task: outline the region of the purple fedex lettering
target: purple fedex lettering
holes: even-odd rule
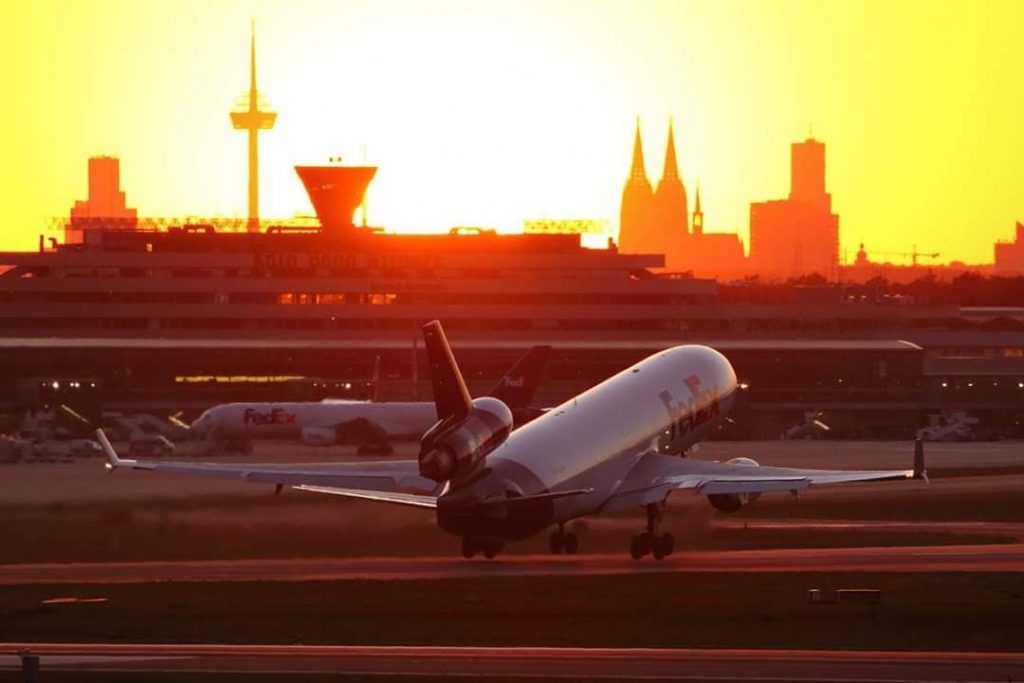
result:
[[[244,424],[263,425],[277,424],[279,425],[296,424],[296,414],[290,413],[284,409],[276,407],[268,411],[261,412],[251,408],[246,409],[243,416],[243,420]]]

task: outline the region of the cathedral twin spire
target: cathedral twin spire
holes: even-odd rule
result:
[[[630,176],[630,180],[646,180],[646,173],[641,135],[639,117],[637,117],[632,162]]]
[[[662,181],[679,179],[677,160],[674,138],[673,122],[670,117],[667,141],[662,177]],[[646,179],[646,172],[639,118],[637,118],[630,176],[630,180]]]
[[[670,117],[669,124],[666,152],[662,177],[662,181],[669,179],[679,179],[678,173],[675,148],[673,126],[672,120]]]
[[[620,248],[625,253],[663,253],[670,262],[678,257],[684,249],[684,241],[689,235],[689,215],[686,189],[679,175],[675,146],[673,125],[670,121],[662,176],[655,191],[646,175],[639,118],[636,127],[630,174],[623,191],[620,220]]]

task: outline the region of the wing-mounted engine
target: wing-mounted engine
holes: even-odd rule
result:
[[[419,457],[419,469],[422,476],[441,482],[463,477],[475,471],[481,464],[487,455],[505,441],[513,427],[513,416],[511,410],[500,400],[488,397],[473,399],[466,417],[460,418],[454,416],[441,420],[425,434],[421,441]]]
[[[761,494],[753,491],[753,493],[744,493],[714,494],[708,495],[708,501],[717,510],[728,513],[732,513],[737,511],[755,501]],[[727,464],[736,465],[746,467],[760,467],[759,463],[751,458],[739,457],[727,461]]]

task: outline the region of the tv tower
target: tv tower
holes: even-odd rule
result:
[[[233,129],[248,131],[248,232],[259,232],[258,184],[258,131],[272,129],[275,124],[277,113],[269,109],[260,108],[260,97],[257,90],[255,49],[255,29],[253,20],[251,24],[250,68],[250,86],[247,99],[240,98],[238,106],[230,113]]]

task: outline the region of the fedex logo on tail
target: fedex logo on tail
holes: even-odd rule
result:
[[[282,408],[274,408],[267,411],[261,411],[251,408],[247,408],[243,415],[243,423],[255,425],[287,425],[296,423],[296,415]]]

